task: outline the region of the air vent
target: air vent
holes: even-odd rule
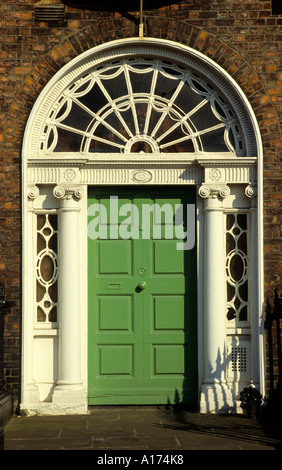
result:
[[[231,335],[227,337],[227,363],[228,361],[227,375],[230,380],[234,382],[239,382],[249,380],[251,379],[251,340],[250,336],[246,334],[247,335]]]
[[[51,0],[42,0],[35,5],[35,20],[38,21],[56,21],[56,22],[60,21],[64,21],[64,17],[65,7],[63,4],[55,3]]]
[[[246,372],[247,370],[247,348],[245,347],[232,347],[231,354],[231,369],[233,373],[238,372]]]

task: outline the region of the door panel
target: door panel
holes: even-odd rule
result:
[[[187,251],[177,250],[178,240],[164,238],[175,234],[169,230],[163,213],[161,220],[151,213],[149,223],[142,232],[142,209],[145,204],[172,205],[174,214],[179,204],[195,203],[195,193],[193,188],[186,188],[184,195],[170,187],[165,189],[146,188],[146,196],[142,195],[139,188],[126,187],[118,190],[111,188],[93,188],[89,190],[89,206],[101,202],[107,209],[108,219],[105,233],[109,239],[99,240],[89,239],[88,247],[89,255],[89,404],[134,404],[195,403],[197,398],[197,357],[196,334],[197,318],[196,293],[196,248]],[[139,238],[136,237],[136,227],[133,233],[130,225],[129,232],[135,234],[131,239],[122,239],[116,229],[121,222],[128,221],[128,212],[122,210],[122,205],[132,203],[139,209],[133,213],[135,220],[139,213]],[[110,227],[110,197],[113,192],[118,196],[117,210],[123,214],[111,218],[115,225]],[[138,285],[146,281],[146,289],[140,289]],[[157,234],[161,239],[152,239]],[[114,235],[116,239],[110,239],[110,235]]]
[[[99,274],[126,274],[130,275],[132,272],[132,244],[130,240],[99,240]]]

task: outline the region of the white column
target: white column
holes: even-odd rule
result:
[[[23,311],[32,313],[29,315],[24,315],[22,321],[23,338],[22,353],[23,357],[22,364],[22,389],[21,410],[28,413],[34,404],[38,404],[39,400],[39,392],[38,388],[34,382],[34,323],[35,319],[33,314],[35,302],[34,281],[34,256],[35,256],[33,244],[26,244],[26,250],[23,251]],[[32,186],[27,189],[27,200],[26,213],[24,227],[24,238],[27,240],[33,240],[34,232],[34,202],[39,195],[39,190],[37,186]]]
[[[200,407],[202,412],[213,412],[228,411],[233,405],[233,397],[226,380],[226,290],[225,267],[225,234],[223,204],[223,198],[230,194],[229,186],[223,185],[219,186],[207,185],[202,185],[199,190],[199,195],[205,199],[204,210],[205,214],[204,229],[205,233],[204,242],[204,354],[204,380],[201,389]]]
[[[258,300],[258,234],[257,211],[257,189],[255,185],[251,184],[245,188],[245,195],[251,199],[251,205],[250,214],[251,218],[250,223],[250,254],[249,252],[251,269],[250,278],[253,282],[249,286],[251,297],[250,308],[251,306],[251,316],[250,314],[251,321],[252,355],[252,379],[253,383],[258,390],[260,390],[260,378],[261,372],[260,367],[261,347],[260,340],[263,339],[263,334],[264,326],[260,320]]]
[[[54,196],[60,199],[59,220],[59,333],[59,376],[53,397],[53,403],[57,405],[64,413],[73,413],[86,412],[87,408],[86,391],[82,384],[81,371],[81,306],[80,279],[79,226],[79,200],[83,194],[83,188],[79,187],[68,188],[61,186],[54,187]]]

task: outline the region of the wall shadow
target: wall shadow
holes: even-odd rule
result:
[[[60,0],[64,5],[81,10],[104,11],[117,11],[121,12],[136,11],[140,11],[140,0],[129,0],[126,2],[118,2],[114,0],[108,0],[100,1],[98,0],[94,2],[90,0]],[[143,10],[153,10],[172,4],[171,0],[143,0]],[[179,2],[174,2],[172,3],[181,3]]]
[[[4,374],[3,370],[4,362],[4,315],[0,310],[0,393],[4,390],[5,386]]]
[[[265,311],[265,321],[264,325],[266,332],[266,336],[268,348],[267,367],[269,371],[269,394],[266,399],[267,405],[267,411],[268,413],[282,416],[282,360],[281,339],[282,299],[278,294],[278,290],[275,288],[272,306],[268,297],[267,299]]]
[[[116,12],[120,14],[134,23],[139,25],[140,0],[130,0],[124,3],[122,2],[117,2],[114,0],[107,0],[94,2],[89,0],[60,0],[64,5],[79,10],[93,11],[100,12]],[[158,9],[167,6],[171,4],[171,0],[143,0],[143,11],[157,10]],[[136,16],[128,12],[138,12],[138,16]],[[178,1],[173,3],[179,3]]]

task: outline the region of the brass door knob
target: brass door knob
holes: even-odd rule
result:
[[[147,286],[148,288],[148,284],[144,281],[140,282],[138,285],[138,289],[140,290],[144,290]]]

